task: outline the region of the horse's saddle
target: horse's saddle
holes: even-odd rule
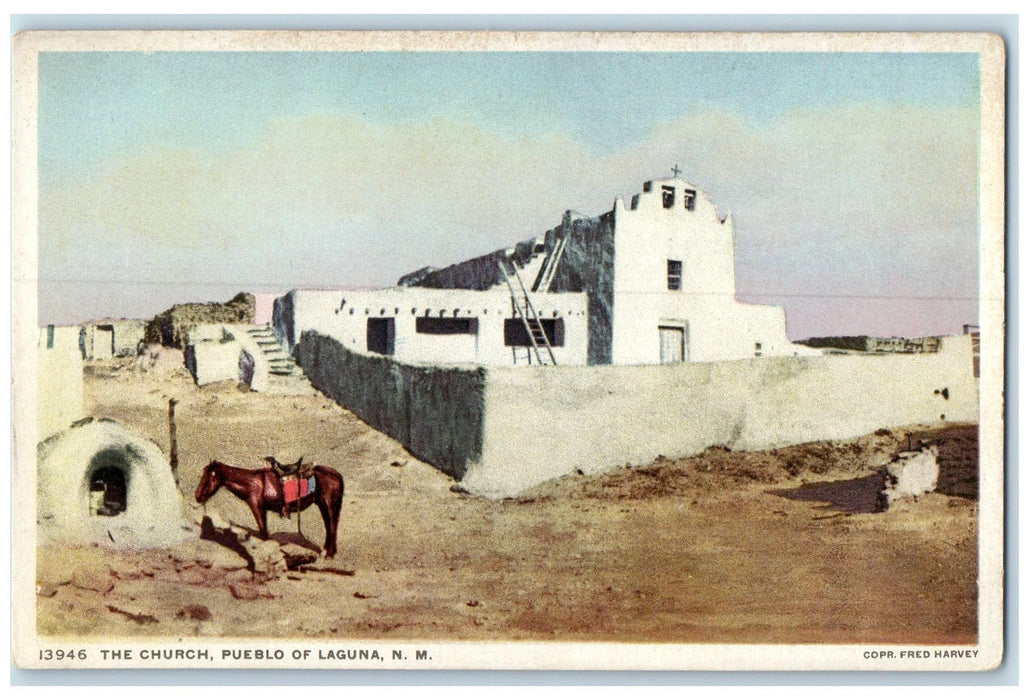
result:
[[[313,475],[314,471],[314,465],[309,463],[303,464],[303,456],[294,463],[282,464],[273,456],[269,456],[264,458],[271,466],[281,480],[288,478],[307,478]]]
[[[282,464],[273,456],[269,456],[265,458],[279,478],[282,487],[283,505],[281,513],[284,517],[289,517],[290,509],[296,507],[297,502],[315,489],[314,465],[310,464],[304,464],[302,457],[294,463]]]

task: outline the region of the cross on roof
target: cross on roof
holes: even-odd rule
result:
[[[677,178],[681,173],[682,171],[679,169],[677,164],[672,168],[673,176]]]

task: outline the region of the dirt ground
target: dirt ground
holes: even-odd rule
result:
[[[515,499],[492,501],[452,490],[455,482],[322,396],[289,397],[246,393],[232,386],[197,389],[182,366],[180,353],[166,351],[157,366],[144,372],[125,359],[87,365],[87,413],[116,419],[168,449],[168,398],[176,397],[180,488],[196,522],[213,511],[234,524],[255,527],[245,504],[222,490],[201,508],[192,499],[203,466],[215,458],[239,466],[262,467],[265,454],[333,466],[346,477],[337,559],[266,582],[255,576],[237,553],[200,537],[169,550],[121,551],[98,547],[38,549],[37,575],[38,629],[43,636],[234,637],[491,640],[777,643],[974,643],[977,635],[977,502],[936,492],[875,514],[876,471],[915,430],[922,438],[933,426],[879,432],[859,439],[746,454],[711,448],[701,456],[619,468],[599,476],[573,476],[543,485]],[[319,548],[325,535],[315,508],[296,520],[269,515],[274,539]]]

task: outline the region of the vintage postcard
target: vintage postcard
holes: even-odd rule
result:
[[[34,32],[14,38],[14,83],[14,658],[20,668],[989,670],[1003,660],[1004,42],[988,34],[635,34],[627,33]]]

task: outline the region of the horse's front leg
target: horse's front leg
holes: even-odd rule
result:
[[[268,534],[265,510],[261,504],[255,500],[248,500],[248,504],[250,507],[257,523],[259,531],[259,536],[263,539],[268,539]]]

